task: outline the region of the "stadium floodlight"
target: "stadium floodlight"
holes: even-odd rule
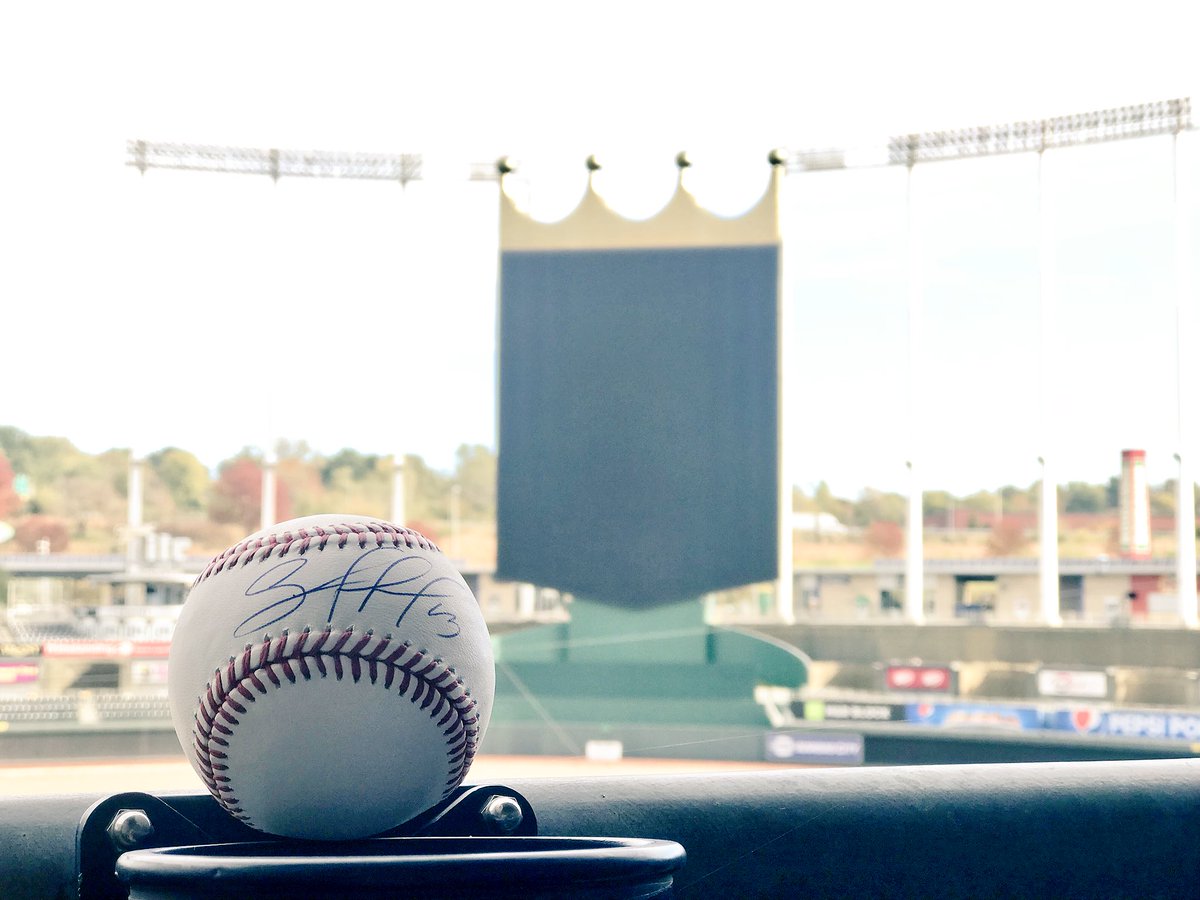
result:
[[[283,176],[397,181],[403,185],[422,178],[422,156],[415,154],[386,155],[355,152],[297,151],[204,145],[192,145],[131,140],[127,142],[127,164],[143,173],[152,168],[260,175],[267,175],[276,180]]]
[[[790,173],[901,165],[1029,152],[1117,140],[1179,133],[1192,128],[1189,97],[1077,114],[989,126],[895,136],[873,148],[822,148],[794,151],[772,150],[771,165],[784,164]],[[305,151],[183,144],[129,140],[126,163],[143,173],[152,168],[266,175],[275,180],[285,176],[397,181],[403,185],[423,178],[423,157],[418,154],[376,154],[352,152]],[[507,156],[498,162],[471,163],[467,175],[469,181],[495,181],[514,168]]]
[[[917,163],[1046,150],[1117,140],[1179,133],[1192,127],[1190,115],[1190,97],[1108,109],[1079,114],[990,126],[904,135],[891,138],[888,145],[889,164],[911,166]]]
[[[790,154],[787,160],[787,172],[792,173],[841,169],[847,167],[846,153],[843,149],[829,148],[823,149],[810,149],[798,151]]]

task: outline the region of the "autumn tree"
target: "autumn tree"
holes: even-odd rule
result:
[[[15,472],[5,453],[0,452],[0,521],[18,511],[21,501],[14,488]]]
[[[875,555],[882,557],[894,557],[899,555],[904,546],[905,539],[904,530],[896,522],[885,520],[875,520],[868,525],[865,537],[867,545]]]
[[[34,552],[41,541],[48,541],[50,552],[61,552],[69,546],[70,535],[67,523],[59,517],[43,515],[30,515],[19,520],[15,526],[15,542],[22,550]]]
[[[256,530],[260,524],[263,471],[259,461],[247,455],[242,455],[221,464],[217,480],[213,487],[209,508],[211,517],[215,522],[237,524],[248,530]],[[275,518],[280,521],[291,517],[291,499],[284,480],[276,478]]]
[[[1006,519],[997,523],[992,530],[988,539],[988,552],[994,556],[1010,556],[1018,554],[1025,546],[1027,542],[1027,536],[1023,527],[1017,522],[1011,519]]]

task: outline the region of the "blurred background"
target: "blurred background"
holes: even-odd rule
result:
[[[159,760],[191,787],[165,713],[165,659],[179,605],[206,560],[261,524],[328,510],[398,519],[434,538],[474,586],[496,640],[502,686],[488,754],[558,756],[591,767],[663,759],[685,764],[846,764],[1191,755],[1200,741],[1195,585],[1195,281],[1200,153],[1189,104],[1200,81],[1192,45],[1196,13],[1183,3],[1142,3],[1135,13],[1083,4],[852,3],[816,10],[783,3],[610,5],[591,10],[519,1],[426,8],[380,3],[37,6],[1,12],[0,275],[0,759],[18,791],[32,760]],[[678,152],[689,158],[684,185],[701,207],[735,220],[779,188],[779,452],[778,577],[625,608],[497,570],[505,529],[498,528],[500,191],[536,221],[562,220],[590,190],[622,218],[651,219],[679,190]],[[642,687],[651,673],[674,700],[666,720]]]

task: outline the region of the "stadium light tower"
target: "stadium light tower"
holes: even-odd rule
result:
[[[922,336],[924,285],[924,257],[921,221],[915,199],[913,187],[915,165],[909,165],[907,171],[908,290],[909,430],[908,487],[904,609],[906,617],[915,624],[922,624],[925,618],[924,603],[923,483],[919,466],[921,454],[920,442],[923,429],[922,377],[924,372],[922,361]]]
[[[275,181],[285,177],[393,181],[403,186],[424,179],[424,156],[416,153],[384,154],[332,151],[296,151],[273,148],[258,148],[154,142],[138,139],[126,141],[126,164],[144,174],[151,169],[160,169],[268,176]],[[469,164],[467,179],[471,181],[499,181],[495,162]]]
[[[1040,404],[1041,482],[1039,494],[1039,564],[1040,610],[1042,621],[1051,625],[1061,625],[1060,583],[1058,557],[1058,494],[1053,463],[1055,446],[1054,423],[1058,383],[1056,360],[1057,343],[1056,286],[1056,263],[1053,207],[1045,188],[1046,170],[1046,154],[1044,148],[1038,151],[1039,304],[1040,318]]]
[[[296,151],[279,149],[155,142],[137,139],[127,141],[125,164],[144,174],[151,169],[159,169],[267,176],[276,182],[285,177],[387,181],[398,182],[402,187],[424,178],[424,157],[415,153],[388,154],[330,151]],[[267,446],[264,455],[260,518],[263,529],[275,523],[276,456],[273,446]],[[397,524],[405,523],[404,454],[397,452],[393,468],[392,517]],[[471,163],[466,176],[469,181],[499,181],[496,163]]]
[[[1200,627],[1200,611],[1197,607],[1196,527],[1194,474],[1191,455],[1195,449],[1195,437],[1192,419],[1196,395],[1194,387],[1195,370],[1191,340],[1191,314],[1194,301],[1192,274],[1191,182],[1192,169],[1180,160],[1182,127],[1176,130],[1173,141],[1174,207],[1175,218],[1177,411],[1176,583],[1179,613],[1184,626],[1191,628]]]
[[[908,532],[906,558],[906,616],[917,623],[924,620],[923,559],[923,494],[919,454],[923,297],[923,265],[918,202],[914,199],[913,176],[916,164],[1032,152],[1038,153],[1038,172],[1042,423],[1041,427],[1040,582],[1042,619],[1049,624],[1060,624],[1057,545],[1058,515],[1052,438],[1055,334],[1053,216],[1045,188],[1046,150],[1171,134],[1175,142],[1175,207],[1176,211],[1178,467],[1176,572],[1181,620],[1189,627],[1200,627],[1196,579],[1194,488],[1191,461],[1191,408],[1195,400],[1192,373],[1189,314],[1192,305],[1189,170],[1179,159],[1181,133],[1192,128],[1189,97],[1057,117],[962,129],[897,135],[875,149],[805,149],[780,158],[789,173],[901,165],[907,167],[909,355],[909,414],[910,418]],[[126,164],[144,173],[151,168],[266,175],[277,181],[283,177],[342,178],[399,182],[403,186],[423,178],[423,158],[417,154],[392,155],[191,145],[128,140]],[[489,163],[472,163],[466,176],[473,181],[498,181],[505,167]],[[393,515],[403,510],[402,457],[394,471]]]
[[[917,245],[914,239],[912,173],[917,163],[956,160],[1026,152],[1038,152],[1039,260],[1039,295],[1041,342],[1041,429],[1040,574],[1041,618],[1048,624],[1061,624],[1059,588],[1057,486],[1054,479],[1053,398],[1055,387],[1056,318],[1053,209],[1045,190],[1046,150],[1170,134],[1176,141],[1176,216],[1178,303],[1177,333],[1179,364],[1180,473],[1177,562],[1181,615],[1187,625],[1197,626],[1196,593],[1194,490],[1184,446],[1185,417],[1191,409],[1185,395],[1191,387],[1183,370],[1190,362],[1190,351],[1185,345],[1187,309],[1191,302],[1189,281],[1190,263],[1185,177],[1178,161],[1179,133],[1190,128],[1190,99],[1184,98],[1037,120],[894,137],[887,143],[886,164],[908,167],[910,356],[917,354],[920,316]],[[910,459],[909,537],[905,579],[910,586],[919,583],[918,526],[923,517],[918,472]],[[850,168],[850,154],[842,151],[810,151],[793,156],[790,166],[795,170]],[[910,373],[911,390],[918,391],[915,368]],[[913,396],[909,409],[920,409],[919,399]],[[883,164],[875,159],[866,165]]]

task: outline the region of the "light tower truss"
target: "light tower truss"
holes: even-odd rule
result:
[[[914,164],[1049,150],[1118,140],[1176,134],[1192,128],[1190,98],[1174,99],[1042,119],[960,129],[892,136],[883,147],[857,149],[822,149],[806,150],[785,154],[789,172],[900,165],[910,167]]]
[[[876,148],[856,149],[835,148],[773,151],[772,158],[784,160],[789,172],[819,171],[934,162],[1041,151],[1125,139],[1175,134],[1192,129],[1190,97],[1034,120],[894,136]],[[405,185],[423,178],[423,156],[417,153],[385,154],[326,151],[300,151],[128,140],[125,164],[145,173],[149,169],[171,169],[270,176],[274,181],[284,176],[392,181]],[[506,157],[497,162],[471,163],[466,176],[470,181],[494,181],[513,167]]]
[[[144,174],[148,169],[167,169],[270,176],[274,180],[284,177],[330,178],[387,181],[394,181],[403,185],[423,179],[423,156],[413,153],[391,154],[326,151],[298,151],[211,145],[199,145],[131,140],[127,142],[126,165],[136,168]],[[495,163],[472,163],[467,174],[470,181],[486,181],[499,179],[499,171]]]

